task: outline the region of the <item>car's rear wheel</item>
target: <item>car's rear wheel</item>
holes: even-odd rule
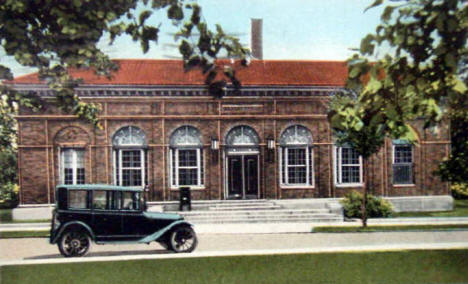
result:
[[[71,230],[65,232],[62,236],[58,244],[59,250],[62,255],[66,257],[72,257],[81,256],[85,255],[88,251],[91,243],[89,235],[86,232],[78,230]]]
[[[169,239],[169,245],[171,250],[177,253],[192,252],[196,248],[198,241],[195,233],[193,229],[189,226],[177,226],[171,233]]]

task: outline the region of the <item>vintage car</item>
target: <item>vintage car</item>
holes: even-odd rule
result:
[[[50,244],[57,244],[60,252],[64,257],[82,256],[86,254],[92,241],[98,244],[115,243],[144,243],[157,242],[165,248],[178,253],[183,252],[190,252],[194,250],[197,244],[197,238],[191,224],[185,221],[180,215],[176,214],[153,212],[147,212],[143,189],[139,188],[96,184],[84,184],[82,185],[59,185],[56,189],[56,208],[53,214],[50,236]]]

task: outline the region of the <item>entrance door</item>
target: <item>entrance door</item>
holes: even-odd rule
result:
[[[258,198],[258,155],[234,155],[232,156],[227,156],[227,177],[228,181],[227,185],[228,191],[228,198],[240,199],[253,198]]]

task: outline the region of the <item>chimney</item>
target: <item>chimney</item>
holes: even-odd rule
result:
[[[251,19],[251,54],[253,58],[261,60],[263,59],[262,38],[262,19]]]

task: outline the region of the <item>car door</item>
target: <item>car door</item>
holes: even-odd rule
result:
[[[123,207],[121,212],[123,219],[123,235],[130,239],[138,239],[146,236],[152,233],[153,226],[150,224],[150,220],[143,215],[143,211],[141,207],[140,196],[140,192],[132,192],[123,192]]]
[[[92,206],[93,214],[93,230],[98,240],[104,241],[107,240],[116,240],[122,238],[122,217],[118,209],[113,208],[113,202],[112,202],[114,195],[113,191],[96,190],[92,192],[91,202]]]

